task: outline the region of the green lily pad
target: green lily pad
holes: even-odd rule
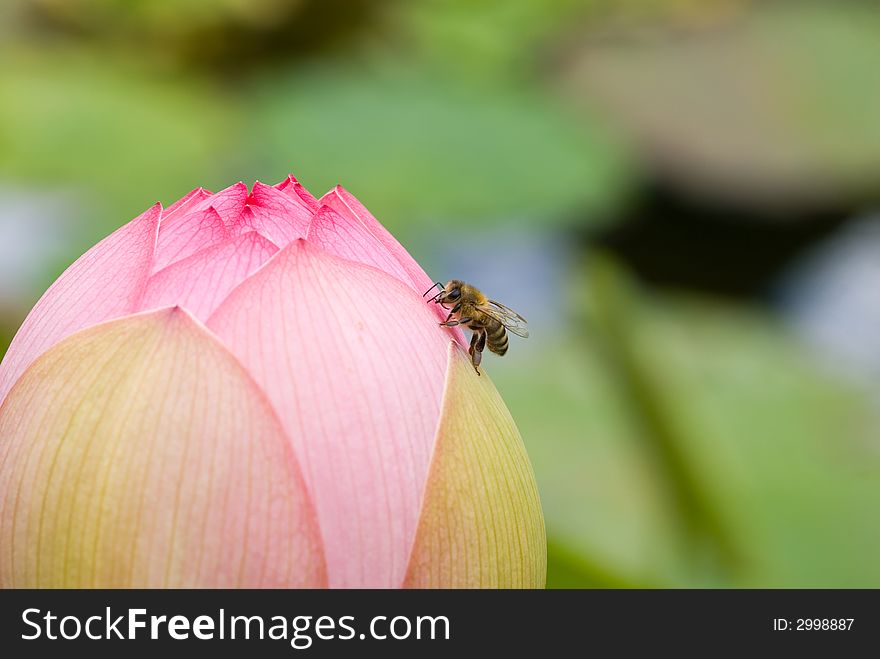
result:
[[[629,134],[657,176],[678,187],[732,203],[790,210],[851,204],[867,198],[876,199],[880,168],[880,39],[880,15],[868,2],[754,3],[753,8],[711,29],[658,31],[614,40],[589,38],[593,25],[585,25],[583,44],[570,50],[562,79],[569,94],[591,108],[602,107]]]
[[[880,455],[877,451],[877,419],[864,392],[826,371],[780,322],[762,312],[695,297],[664,294],[648,298],[615,269],[599,266],[590,272],[590,314],[577,313],[579,324],[551,337],[532,336],[530,349],[491,364],[492,376],[518,424],[536,471],[549,536],[548,585],[625,585],[785,587],[880,586],[880,528],[875,519],[880,500]],[[621,335],[610,341],[608,328]]]
[[[38,53],[28,49],[8,48],[0,59],[0,95],[5,99],[0,108],[0,175],[9,181],[38,182],[51,187],[76,187],[83,193],[82,206],[71,215],[87,214],[81,235],[85,247],[159,200],[169,203],[196,186],[228,183],[216,154],[235,154],[230,112],[209,86],[141,71],[131,63],[125,67],[79,51],[45,50]],[[219,159],[228,164],[234,156]]]
[[[468,84],[405,73],[353,74],[336,69],[322,69],[266,82],[262,95],[252,99],[255,119],[250,139],[266,177],[272,179],[291,168],[316,194],[341,182],[392,230],[405,232],[424,224],[470,226],[475,222],[521,222],[560,223],[574,220],[576,211],[596,218],[620,200],[627,177],[623,154],[611,139],[597,131],[590,132],[556,106],[536,94],[516,88]]]

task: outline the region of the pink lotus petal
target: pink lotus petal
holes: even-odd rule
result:
[[[230,353],[204,327],[181,309],[169,309],[117,319],[79,332],[42,355],[15,385],[0,413],[0,587],[325,587],[326,573],[316,516],[290,445],[264,394]]]
[[[162,221],[166,221],[176,216],[184,214],[214,194],[200,187],[193,190],[189,193],[163,210],[162,217]]]
[[[421,296],[434,282],[421,267],[384,226],[350,193],[341,186],[337,186],[318,201],[323,205],[328,206],[347,219],[358,222],[377,239],[400,265],[408,275],[410,287]],[[463,346],[467,346],[468,342],[460,328],[449,329],[450,334]],[[431,305],[437,317],[445,320],[447,312],[437,305]]]
[[[283,192],[296,201],[304,204],[307,210],[314,211],[318,210],[320,205],[317,199],[301,184],[297,180],[292,174],[285,179],[273,187]]]
[[[337,186],[318,201],[323,205],[328,206],[343,216],[361,223],[391,254],[408,274],[410,283],[413,289],[421,295],[433,281],[401,245],[356,198],[341,186]]]
[[[384,272],[329,255],[304,241],[293,241],[229,296],[207,322],[265,390],[292,441],[316,509],[324,541],[330,586],[344,587],[390,587],[402,584],[416,527],[435,433],[445,375],[448,334],[437,327],[435,316],[417,293]]]
[[[284,179],[278,183],[273,186],[277,189],[281,191],[289,191],[291,186],[298,183],[298,179],[291,173]]]
[[[200,211],[178,215],[167,220],[163,213],[153,265],[153,272],[157,272],[204,249],[224,241],[229,237],[230,232],[224,221],[213,207]]]
[[[243,216],[243,222],[270,240],[279,247],[283,247],[292,241],[306,236],[312,213],[303,204],[293,201],[288,195],[260,182],[256,182],[252,192],[248,199],[248,204]]]
[[[313,218],[308,235],[308,241],[339,257],[375,267],[398,279],[405,285],[410,285],[409,276],[398,261],[359,221],[345,218],[327,206],[322,206]]]
[[[178,305],[184,307],[201,320],[206,320],[233,289],[278,251],[277,247],[259,234],[252,231],[197,253],[155,274],[148,283],[141,309],[152,309]]]
[[[248,188],[242,181],[212,195],[191,208],[190,212],[203,211],[212,207],[229,227],[238,227],[242,222],[242,216],[248,200]]]
[[[70,334],[88,326],[133,312],[138,308],[150,275],[162,205],[157,204],[97,244],[67,269],[46,292],[31,311],[13,340],[0,367],[0,405],[10,389],[31,362],[47,349]]]

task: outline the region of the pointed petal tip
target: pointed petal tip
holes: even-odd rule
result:
[[[175,305],[168,308],[167,313],[167,317],[172,320],[179,320],[184,319],[189,316],[185,309],[179,305]]]
[[[312,211],[316,210],[318,205],[315,198],[298,180],[292,173],[284,179],[272,187],[285,194],[296,202],[303,205],[305,209]]]
[[[207,189],[202,186],[198,186],[186,194],[178,200],[175,204],[191,199],[195,197],[210,196],[214,193]]]
[[[300,237],[293,240],[280,251],[291,253],[315,253],[321,251],[319,247],[311,243],[305,238]]]
[[[434,317],[408,286],[376,268],[344,259],[302,238],[292,241],[256,274],[231,294],[206,323],[255,377],[272,402],[290,436],[316,504],[324,538],[331,586],[393,587],[403,580],[434,439],[447,363],[445,350],[449,337],[438,330]],[[405,332],[391,334],[375,320],[375,303],[361,290],[378,290],[395,301],[395,311],[410,322]]]
[[[247,195],[250,191],[250,187],[242,180],[240,180],[227,188],[226,187],[226,191],[231,191],[233,190],[237,191],[242,192]]]
[[[119,228],[114,234],[122,231],[126,226],[139,224],[142,225],[155,225],[155,228],[147,228],[147,231],[153,231],[158,232],[158,228],[164,209],[162,203],[157,201],[143,212],[132,219],[129,224]]]
[[[196,318],[204,320],[221,304],[225,297],[278,251],[277,246],[256,231],[249,230],[202,250],[155,273],[149,282],[140,307],[144,309],[162,308],[175,304],[183,306]]]
[[[149,310],[127,317],[130,318],[141,316],[145,319],[152,317],[155,323],[159,326],[163,326],[172,329],[180,329],[190,326],[198,326],[203,325],[184,306],[178,305],[174,305],[163,308],[154,310]],[[121,318],[111,322],[124,322],[127,318]]]
[[[276,183],[273,187],[280,191],[285,191],[297,182],[293,175],[289,173],[289,175]]]
[[[313,259],[317,257],[331,257],[333,256],[324,251],[321,247],[311,242],[305,238],[297,238],[287,245],[282,251],[286,252],[286,256],[291,259]]]
[[[163,224],[170,219],[189,210],[213,196],[213,193],[202,187],[197,187],[167,207],[163,209],[162,216],[162,222]]]
[[[333,206],[332,199],[337,199],[344,204],[347,197],[356,199],[353,194],[348,191],[341,183],[337,183],[331,188],[321,197],[317,200],[319,204]]]
[[[318,199],[318,204],[314,212],[314,215],[312,219],[312,223],[310,227],[310,236],[311,234],[311,230],[314,225],[316,220],[321,218],[329,213],[337,214],[332,207]]]

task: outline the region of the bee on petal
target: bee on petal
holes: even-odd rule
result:
[[[508,351],[508,331],[526,339],[529,335],[526,326],[526,320],[516,312],[502,304],[486,297],[479,289],[460,280],[451,280],[445,286],[438,282],[422,295],[423,297],[437,287],[440,291],[428,301],[450,310],[446,320],[439,325],[450,327],[464,325],[473,332],[469,349],[472,363],[478,375],[483,351],[486,347],[495,354],[502,356]]]

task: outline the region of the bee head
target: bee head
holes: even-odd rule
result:
[[[463,289],[465,285],[461,280],[450,280],[445,286],[439,282],[426,291],[423,297],[427,295],[433,288],[439,288],[439,292],[428,301],[443,305],[449,304],[454,306],[461,297]]]
[[[442,305],[455,305],[460,299],[464,282],[457,280],[450,280],[437,295],[436,302]]]

